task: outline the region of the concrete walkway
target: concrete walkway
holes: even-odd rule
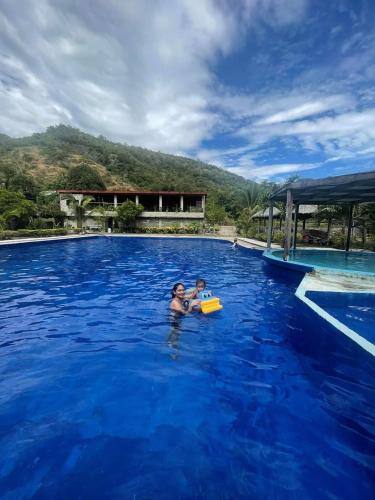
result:
[[[238,244],[245,247],[250,248],[263,249],[264,251],[267,247],[267,243],[259,240],[248,238],[238,237],[237,240]],[[272,243],[271,248],[274,249],[281,249],[280,245]]]

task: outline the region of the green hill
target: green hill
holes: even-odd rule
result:
[[[245,179],[218,167],[185,157],[166,154],[124,144],[112,142],[101,136],[96,137],[69,126],[61,125],[50,127],[43,133],[35,133],[29,137],[12,138],[0,133],[0,186],[7,187],[7,179],[13,178],[11,189],[24,192],[28,198],[34,199],[38,191],[74,187],[66,184],[67,174],[73,167],[84,164],[93,168],[99,175],[107,189],[146,190],[207,191],[209,195],[209,204],[214,204],[218,209],[225,210],[230,217],[237,217],[243,208],[248,206],[249,193],[259,192],[263,189],[254,182]]]
[[[49,127],[46,132],[33,134],[29,137],[15,139],[0,134],[0,162],[13,164],[15,168],[21,168],[35,179],[36,183],[44,188],[56,187],[60,175],[70,167],[82,163],[89,164],[98,170],[108,188],[163,190],[202,190],[213,191],[220,190],[231,191],[252,186],[254,183],[220,168],[187,158],[153,151],[142,148],[112,142],[102,137],[95,137],[68,126],[61,125],[54,127]]]

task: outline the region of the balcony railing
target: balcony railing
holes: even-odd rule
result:
[[[115,211],[116,209],[115,205],[113,203],[101,202],[91,202],[87,205],[86,209],[89,210],[93,210],[99,208],[103,208],[108,211]]]
[[[190,205],[186,207],[185,206],[183,211],[179,206],[163,206],[161,210],[156,204],[155,206],[151,207],[144,206],[145,211],[152,212],[172,212],[177,213],[175,212],[203,213],[203,208],[194,206],[195,205]],[[98,208],[103,208],[107,211],[115,211],[116,209],[114,203],[102,202],[91,202],[87,205],[86,210],[89,211],[94,210]]]

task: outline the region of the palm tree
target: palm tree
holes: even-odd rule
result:
[[[257,186],[254,182],[250,187],[245,189],[242,193],[242,197],[244,202],[244,208],[247,209],[255,210],[254,214],[259,208],[259,206],[261,199],[261,195],[259,186]]]
[[[108,220],[109,218],[107,214],[108,210],[108,209],[103,206],[99,206],[90,212],[90,214],[93,218],[97,219],[99,223],[103,223],[103,228],[104,232],[107,232],[108,224]]]
[[[94,199],[92,196],[84,196],[76,198],[72,195],[66,195],[65,199],[67,200],[67,205],[74,210],[74,213],[77,220],[77,227],[82,230],[83,221],[87,207]]]

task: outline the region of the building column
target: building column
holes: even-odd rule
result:
[[[283,260],[286,261],[288,257],[290,250],[291,237],[292,221],[292,210],[293,200],[292,193],[290,189],[287,190],[286,211],[285,233],[284,242],[284,249]]]
[[[135,202],[138,207],[139,204],[139,195],[135,195]]]
[[[293,239],[293,243],[292,245],[294,250],[296,249],[297,239],[298,220],[299,210],[299,204],[296,204],[295,207],[295,213],[294,226]]]
[[[159,211],[162,211],[163,207],[163,204],[162,195],[159,195]]]
[[[352,202],[349,206],[348,221],[347,233],[347,237],[345,247],[345,251],[349,251],[350,247],[351,233],[352,229],[353,211],[354,204]]]
[[[116,193],[114,196],[114,206],[116,209],[118,205],[118,201]]]
[[[184,210],[184,199],[182,194],[180,197],[180,211],[183,212]]]
[[[269,205],[268,230],[267,237],[267,251],[269,252],[271,249],[272,238],[273,226],[273,206],[271,202]]]
[[[202,195],[202,210],[204,214],[205,211],[205,195]]]

